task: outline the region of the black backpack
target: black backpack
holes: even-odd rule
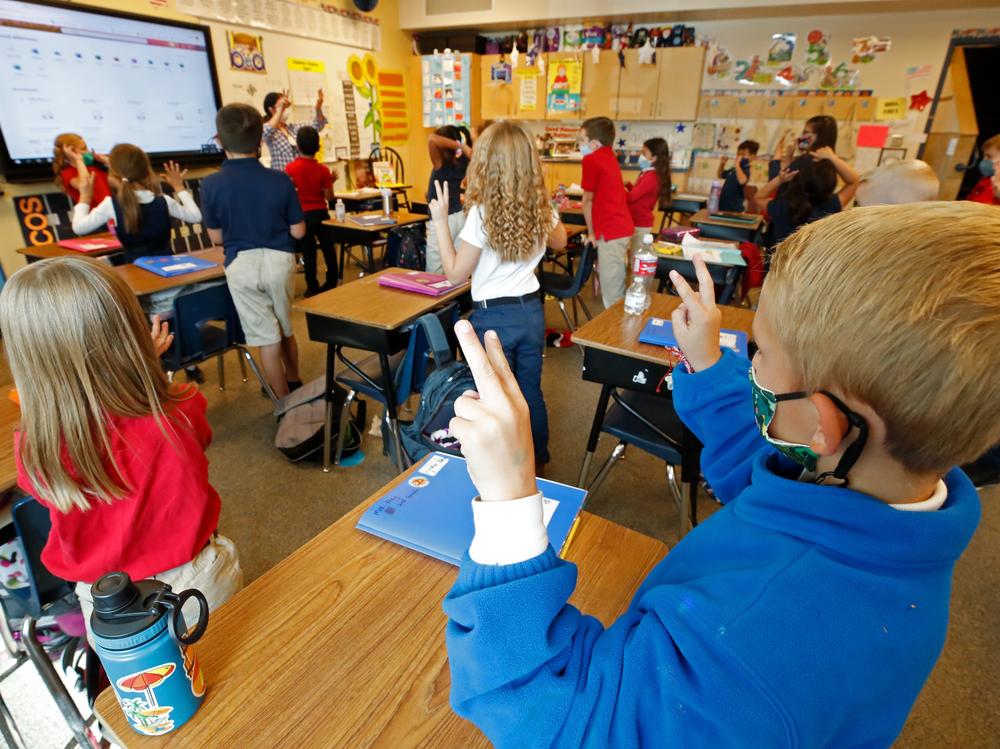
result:
[[[323,443],[326,407],[325,392],[325,377],[319,377],[289,394],[278,403],[276,410],[279,422],[274,445],[293,463],[304,460],[321,461]],[[351,455],[360,450],[366,414],[364,400],[356,400],[357,410],[347,421],[344,428],[342,458]],[[331,456],[335,450],[338,431],[347,391],[334,382],[334,406],[332,419]]]
[[[454,402],[467,390],[475,390],[475,381],[467,364],[457,361],[453,356],[444,330],[437,315],[430,313],[419,318],[412,332],[406,356],[397,373],[397,390],[401,404],[409,397],[408,384],[411,380],[413,367],[424,365],[424,356],[417,356],[420,345],[418,333],[422,332],[435,365],[424,381],[419,406],[412,422],[399,422],[401,446],[412,464],[434,450],[460,456],[460,445],[450,437],[442,438],[442,431],[447,429],[454,412]],[[395,444],[389,433],[387,421],[383,419],[382,429],[385,450],[396,463]]]
[[[400,227],[389,232],[386,249],[386,265],[422,271],[426,268],[426,240],[424,224]]]

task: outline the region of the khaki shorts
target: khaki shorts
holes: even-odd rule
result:
[[[267,249],[242,250],[224,271],[245,336],[247,344],[253,346],[266,346],[280,343],[282,338],[292,336],[291,309],[294,287],[295,253]]]
[[[173,592],[178,593],[189,588],[196,588],[205,595],[210,611],[215,610],[244,587],[244,578],[234,541],[220,534],[214,534],[206,546],[192,561],[151,577],[171,586]],[[93,605],[91,594],[91,584],[82,582],[75,586],[89,639],[90,631],[90,621]]]

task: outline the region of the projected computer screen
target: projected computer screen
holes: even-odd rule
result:
[[[219,103],[208,28],[186,24],[161,22],[62,5],[11,0],[0,0],[0,124],[7,172],[42,167],[51,161],[54,136],[65,131],[82,134],[92,151],[105,152],[118,142],[133,142],[152,154],[180,155],[214,150],[214,119]]]

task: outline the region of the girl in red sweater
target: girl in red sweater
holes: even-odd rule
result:
[[[211,607],[218,606],[242,587],[242,575],[234,543],[216,532],[221,500],[209,482],[206,450],[212,435],[206,417],[207,402],[194,385],[177,386],[168,381],[158,358],[171,342],[154,320],[154,339],[135,295],[110,266],[87,258],[65,257],[33,263],[12,276],[0,295],[0,325],[21,408],[21,426],[14,436],[19,486],[48,508],[53,527],[41,558],[51,573],[75,582],[88,629],[92,604],[89,585],[108,572],[123,570],[135,579],[155,577],[178,590],[194,586],[204,593]]]
[[[643,235],[652,232],[654,220],[653,212],[659,206],[667,206],[671,193],[670,156],[668,143],[665,139],[657,137],[645,141],[639,159],[640,175],[635,184],[627,186],[627,202],[635,228],[630,252],[634,254],[641,246]]]
[[[97,154],[90,150],[83,137],[75,133],[62,133],[55,138],[53,149],[53,169],[56,182],[74,205],[80,201],[80,186],[89,180],[93,184],[92,205],[97,205],[111,194],[106,168],[108,163],[108,157],[104,154]]]

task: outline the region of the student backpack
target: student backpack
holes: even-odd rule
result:
[[[386,250],[386,265],[422,271],[426,268],[426,246],[425,227],[421,224],[409,226],[400,227],[389,232]]]
[[[437,451],[460,455],[460,445],[447,434],[448,425],[454,414],[454,402],[467,390],[475,390],[475,381],[467,364],[457,361],[452,354],[445,332],[437,315],[430,312],[418,319],[411,334],[407,353],[397,373],[397,390],[401,404],[410,396],[406,384],[411,382],[413,367],[425,365],[424,357],[417,355],[419,333],[422,333],[434,362],[434,367],[424,380],[419,406],[412,421],[399,423],[401,447],[412,463],[433,451]],[[387,421],[383,418],[382,431],[386,451],[394,459],[395,444],[389,433]]]
[[[320,377],[291,392],[279,402],[276,411],[279,422],[274,445],[293,463],[308,459],[317,461],[322,459],[326,407],[325,392],[325,377]],[[363,400],[357,400],[357,412],[345,423],[344,445],[341,456],[345,457],[356,453],[361,447],[362,429],[365,423],[366,407]],[[334,382],[334,403],[331,440],[336,443],[341,412],[347,392]]]

